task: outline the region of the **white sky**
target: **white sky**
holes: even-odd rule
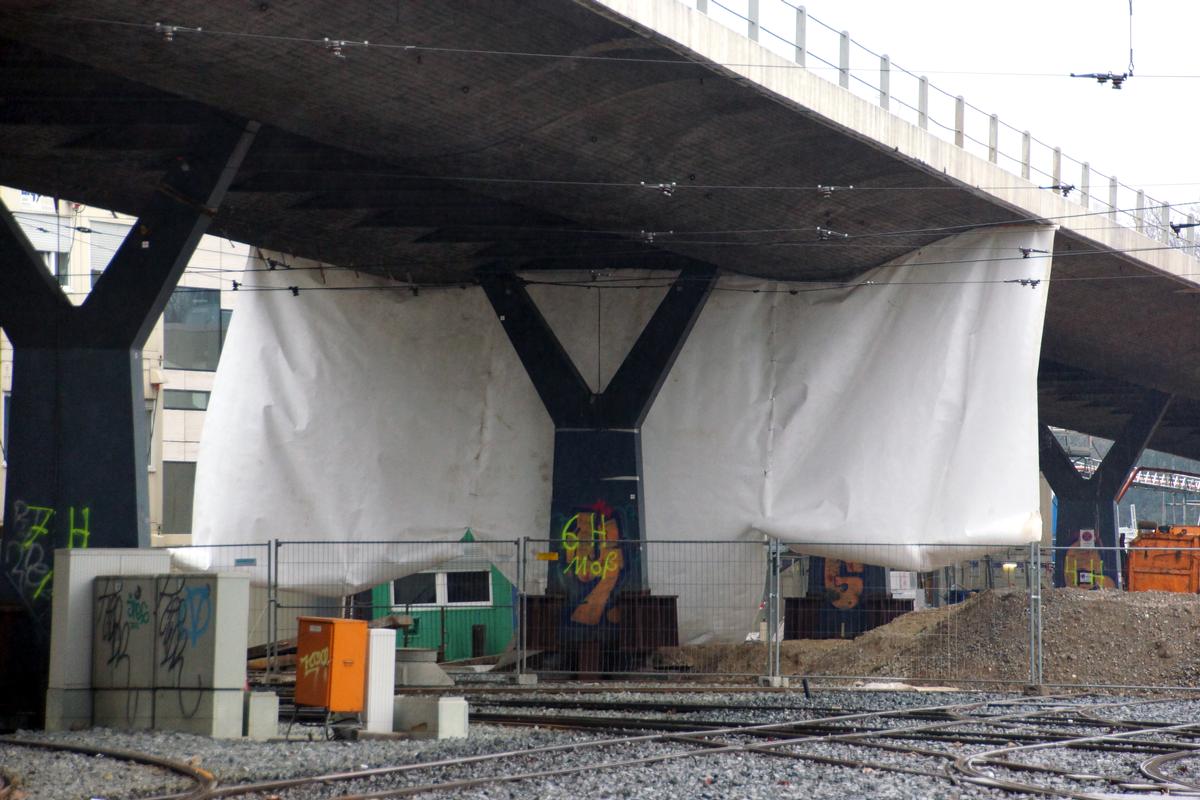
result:
[[[895,65],[929,77],[931,83],[998,117],[1074,158],[1161,201],[1184,202],[1200,199],[1200,148],[1196,147],[1196,96],[1200,94],[1200,0],[1133,0],[1133,47],[1136,73],[1119,92],[1090,80],[1065,77],[1071,72],[1126,72],[1129,60],[1129,0],[1009,0],[1003,3],[978,0],[806,0],[808,13],[877,53],[887,53]],[[764,28],[786,36],[794,30],[794,13],[779,0],[760,0]],[[810,20],[809,43],[811,52],[837,62],[837,37]],[[851,62],[865,80],[877,83],[877,60],[856,49]],[[915,81],[892,73],[893,94],[916,105]],[[931,92],[931,116],[952,124],[953,102]],[[980,114],[968,127],[968,134],[987,142],[987,119]],[[1006,133],[1000,148],[1019,156],[1019,133]],[[1078,166],[1064,160],[1063,181],[1079,185]],[[1093,178],[1093,194],[1107,199],[1107,182]],[[973,72],[1050,74],[1063,77],[964,74]],[[781,40],[764,33],[760,41],[784,52]],[[836,81],[836,73],[810,59],[809,65]],[[731,7],[745,10],[745,0],[722,0]],[[1189,78],[1152,77],[1165,75],[1194,75]]]

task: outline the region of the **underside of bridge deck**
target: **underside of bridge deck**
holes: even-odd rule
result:
[[[233,5],[84,3],[67,1],[10,5],[0,17],[0,183],[133,214],[145,206],[172,161],[198,147],[208,128],[241,118],[265,125],[209,229],[220,235],[405,282],[474,283],[479,270],[651,268],[672,271],[704,263],[726,272],[797,281],[845,280],[960,229],[1021,219],[1021,212],[851,133],[576,2],[467,3],[450,15],[438,6],[315,2]],[[1146,387],[1178,395],[1150,446],[1200,457],[1200,328],[1192,324],[1199,296],[1191,287],[1149,271],[1128,255],[1105,253],[1079,234],[1059,232],[1049,301],[1039,400],[1044,421],[1099,435],[1115,436]],[[341,58],[319,42],[325,37],[373,43],[343,48]],[[154,22],[190,27],[167,39]],[[556,53],[573,58],[533,58],[512,53]],[[818,227],[853,237],[822,239]],[[817,185],[848,187],[826,196]]]

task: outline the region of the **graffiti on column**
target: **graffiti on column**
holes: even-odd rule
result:
[[[1094,529],[1081,529],[1075,533],[1071,544],[1064,557],[1064,581],[1067,586],[1084,589],[1111,589],[1116,587],[1115,581],[1111,575],[1105,575],[1103,552],[1096,547],[1097,536]]]
[[[851,609],[857,607],[865,586],[864,573],[864,565],[859,562],[852,562],[829,558],[824,558],[824,586],[826,594],[833,606],[838,609]]]
[[[56,538],[61,539],[68,548],[87,548],[90,540],[90,508],[70,506],[63,515],[52,507],[30,504],[20,499],[13,502],[13,532],[6,543],[4,555],[9,579],[22,598],[31,603],[49,599],[53,577],[53,556]],[[66,524],[59,537],[54,536],[56,525],[60,526],[65,516]]]
[[[595,626],[602,622],[619,623],[619,611],[611,605],[626,566],[626,554],[622,552],[621,524],[617,514],[609,504],[603,501],[598,501],[587,507],[580,509],[566,520],[560,530],[560,542],[564,557],[562,569],[562,583],[571,604],[570,620],[580,625]]]

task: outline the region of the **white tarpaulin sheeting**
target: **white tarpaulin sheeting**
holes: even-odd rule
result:
[[[947,556],[921,544],[1022,544],[1039,536],[1035,384],[1050,259],[1020,259],[1020,247],[1051,250],[1052,228],[1017,226],[959,234],[862,276],[851,289],[723,278],[701,314],[643,428],[645,527],[648,540],[759,541],[763,532],[811,552],[907,569],[926,569]],[[278,271],[262,274],[302,292],[255,292],[242,298],[226,343],[204,429],[197,475],[193,540],[198,544],[263,542],[273,538],[335,540],[454,540],[470,527],[480,540],[548,536],[553,427],[481,289],[397,291],[388,283],[342,271]],[[597,291],[564,286],[534,286],[529,290],[592,385],[606,382],[662,295],[662,290]],[[347,593],[422,568],[428,562],[364,563],[349,555],[311,565],[310,585],[340,581]],[[738,562],[747,578],[728,620],[681,612],[682,636],[744,633],[761,594],[761,561]],[[700,590],[720,565],[672,559],[661,567],[648,556],[651,584]],[[361,291],[320,291],[334,285]]]

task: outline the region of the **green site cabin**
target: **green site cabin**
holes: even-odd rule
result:
[[[436,649],[439,653],[439,661],[454,661],[499,654],[510,646],[515,626],[516,588],[495,565],[473,560],[468,565],[460,558],[410,576],[373,587],[371,594],[373,619],[396,613],[411,616],[414,624],[407,630],[397,629],[397,647]],[[476,541],[469,528],[460,541],[467,543]]]

